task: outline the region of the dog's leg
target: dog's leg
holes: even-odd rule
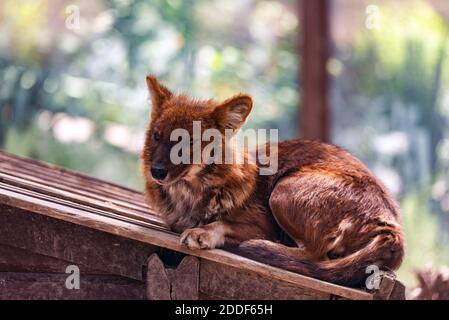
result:
[[[210,249],[223,246],[225,242],[225,238],[226,230],[227,226],[220,221],[217,221],[198,228],[187,229],[181,234],[180,238],[180,242],[185,245],[192,249]]]
[[[180,242],[192,249],[210,249],[219,247],[237,245],[244,241],[252,239],[268,239],[270,238],[258,225],[220,220],[221,221],[216,221],[198,228],[186,229],[181,235]]]
[[[310,205],[311,201],[306,196],[301,194],[301,191],[308,182],[308,180],[314,178],[297,172],[296,174],[282,179],[277,183],[270,196],[269,203],[272,214],[278,224],[283,230],[298,246],[303,248],[303,252],[298,251],[297,248],[285,253],[294,256],[298,256],[307,257],[308,260],[321,260],[326,258],[326,248],[320,244],[320,240],[329,236],[325,232],[321,232],[318,227],[322,218],[318,213],[312,212]],[[286,246],[283,251],[290,250]],[[313,190],[309,192],[312,194]]]

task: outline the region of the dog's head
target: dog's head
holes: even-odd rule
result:
[[[220,143],[226,143],[225,137],[229,137],[228,133],[235,134],[237,130],[241,128],[250,112],[252,107],[252,100],[250,96],[241,94],[233,97],[221,103],[211,100],[196,100],[184,95],[177,95],[161,84],[152,76],[147,76],[146,81],[152,102],[151,121],[146,134],[143,155],[145,174],[156,182],[163,185],[170,184],[181,179],[191,179],[206,166],[211,163],[210,159],[224,156],[216,154],[208,141],[217,140],[215,136],[220,135]]]

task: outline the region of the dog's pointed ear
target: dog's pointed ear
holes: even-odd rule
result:
[[[157,115],[161,110],[163,103],[170,98],[174,94],[170,90],[158,82],[158,80],[153,76],[150,75],[146,77],[146,83],[151,97],[152,103],[152,116]]]
[[[245,122],[252,108],[252,99],[249,95],[241,94],[224,101],[224,102],[215,108],[213,115],[221,129],[230,129],[237,130],[241,128]]]

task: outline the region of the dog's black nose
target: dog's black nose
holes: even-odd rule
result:
[[[166,168],[156,167],[152,167],[151,170],[152,177],[158,180],[164,180],[167,175],[168,171]]]

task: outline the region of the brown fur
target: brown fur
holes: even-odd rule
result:
[[[276,266],[339,284],[358,286],[362,284],[367,266],[374,263],[381,268],[395,269],[399,267],[404,253],[404,242],[398,207],[379,180],[357,159],[344,150],[333,145],[310,141],[297,140],[281,142],[278,146],[278,172],[271,176],[259,175],[260,165],[251,163],[238,165],[218,164],[175,165],[165,162],[169,173],[168,183],[164,184],[154,180],[149,173],[153,163],[162,161],[172,144],[167,138],[171,130],[181,127],[190,130],[193,120],[201,120],[204,128],[240,128],[251,110],[253,102],[249,96],[239,95],[222,103],[214,101],[197,101],[182,95],[175,95],[161,85],[152,77],[147,77],[147,83],[152,97],[153,109],[142,156],[146,193],[150,204],[161,213],[173,230],[182,233],[180,241],[192,248],[207,248],[239,246],[235,251],[248,257]],[[277,242],[284,232],[297,246],[289,247]],[[161,139],[156,142],[154,136],[155,131],[160,132]]]

